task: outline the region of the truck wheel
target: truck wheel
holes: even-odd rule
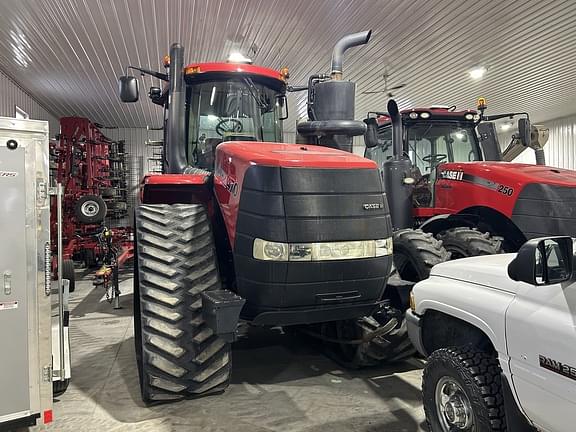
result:
[[[107,207],[105,201],[100,196],[94,195],[85,195],[78,200],[75,205],[75,215],[80,222],[86,224],[98,224],[103,221],[107,213]]]
[[[64,279],[68,279],[69,281],[69,292],[71,293],[75,291],[75,274],[74,263],[72,260],[66,259],[62,261],[62,278]]]
[[[322,335],[328,339],[342,340],[343,343],[326,342],[327,354],[344,367],[354,369],[379,365],[389,362],[399,361],[412,356],[416,352],[409,339],[403,312],[390,306],[384,306],[381,310],[369,317],[365,317],[355,320],[346,320],[324,323],[322,327]],[[377,330],[382,333],[367,342],[359,344],[350,344],[345,342],[348,341],[364,339]]]
[[[180,399],[188,395],[199,395],[223,390],[228,386],[231,369],[230,345],[213,333],[203,320],[201,293],[206,290],[220,289],[221,284],[214,251],[214,242],[206,210],[201,204],[175,204],[171,205],[142,205],[136,211],[135,279],[134,310],[135,341],[142,397],[146,403]]]
[[[468,431],[472,432],[485,431],[506,431],[506,425],[503,395],[501,385],[501,369],[496,356],[476,349],[471,346],[456,348],[445,348],[435,351],[429,358],[423,373],[423,398],[424,408],[430,432]]]
[[[417,282],[427,278],[433,266],[450,259],[450,254],[444,247],[442,242],[435,239],[431,233],[426,233],[419,229],[403,229],[396,231],[393,235],[393,252],[395,267],[402,279],[413,282]]]
[[[483,255],[490,255],[503,253],[502,244],[503,239],[500,237],[494,237],[487,233],[482,233],[476,229],[464,227],[457,227],[444,231],[437,236],[443,243],[444,247],[451,253],[451,259],[458,259],[468,257]]]

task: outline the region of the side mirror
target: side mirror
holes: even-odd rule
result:
[[[572,278],[573,262],[573,241],[570,237],[564,236],[559,237],[551,237],[534,239],[527,242],[520,248],[516,257],[508,266],[508,274],[511,279],[517,281],[521,281],[533,285],[549,285],[564,282]]]
[[[276,96],[276,104],[279,109],[279,120],[285,120],[287,119],[289,115],[288,108],[288,103],[287,96],[284,94]]]
[[[119,93],[121,101],[126,103],[130,103],[138,101],[139,94],[138,87],[138,81],[135,77],[131,76],[121,76],[118,81],[119,87]]]
[[[377,120],[373,117],[369,117],[363,120],[366,125],[366,131],[364,135],[365,146],[368,148],[372,148],[377,147],[379,143],[378,140],[378,127]]]
[[[529,119],[525,118],[518,119],[518,126],[519,134],[518,138],[525,147],[529,147],[531,142],[531,127]]]

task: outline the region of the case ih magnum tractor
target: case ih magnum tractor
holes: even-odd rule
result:
[[[516,113],[484,116],[485,101],[479,100],[479,114],[475,111],[457,111],[447,108],[411,109],[400,112],[392,99],[388,105],[388,113],[377,118],[367,118],[366,155],[381,167],[394,229],[398,230],[408,227],[417,227],[441,240],[444,246],[455,258],[515,251],[528,239],[552,235],[576,235],[576,172],[553,167],[504,162],[492,120],[517,115]],[[536,128],[531,128],[529,121],[523,118],[518,121],[519,131],[518,139],[524,146],[535,148],[538,162],[543,163],[542,153],[543,137]],[[510,146],[504,153],[506,160],[519,152]],[[406,279],[412,270],[410,264],[403,275]],[[477,125],[480,136],[475,133]]]
[[[259,326],[289,326],[338,321],[329,339],[345,345],[349,359],[369,353],[373,359],[387,359],[400,340],[391,345],[383,336],[395,337],[397,323],[383,300],[392,262],[392,227],[378,167],[375,162],[332,147],[281,143],[286,104],[286,73],[247,64],[229,63],[183,64],[183,48],[175,43],[171,48],[168,74],[136,68],[169,83],[164,90],[151,88],[150,98],[165,109],[163,175],[147,175],[142,182],[142,202],[135,214],[136,249],[135,272],[135,337],[142,396],[146,402],[170,400],[222,390],[228,385],[231,367],[230,346],[239,317]],[[334,47],[330,88],[323,89],[333,102],[338,100],[338,89],[349,89],[349,83],[341,81],[344,50],[369,42],[370,31],[347,36]],[[335,131],[346,134],[363,134],[365,124],[337,118],[310,125],[328,141]],[[138,83],[135,77],[123,76],[120,80],[120,95],[124,103],[138,100]],[[360,329],[361,320],[371,323]],[[410,344],[403,333],[401,342]]]

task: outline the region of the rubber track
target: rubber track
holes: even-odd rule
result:
[[[138,239],[138,258],[142,345],[142,390],[145,401],[157,401],[179,399],[191,394],[196,395],[223,390],[229,383],[231,364],[230,345],[215,335],[203,320],[201,294],[205,290],[221,289],[220,278],[216,264],[213,239],[205,208],[201,205],[174,204],[170,205],[142,205],[136,211],[136,227]]]

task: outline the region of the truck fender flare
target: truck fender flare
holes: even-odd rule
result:
[[[421,316],[425,316],[426,313],[431,312],[437,312],[447,316],[464,322],[482,332],[488,338],[497,353],[503,353],[507,356],[505,341],[499,341],[497,335],[487,322],[473,314],[464,310],[442,303],[432,300],[423,300],[419,305],[419,309],[422,308]]]

